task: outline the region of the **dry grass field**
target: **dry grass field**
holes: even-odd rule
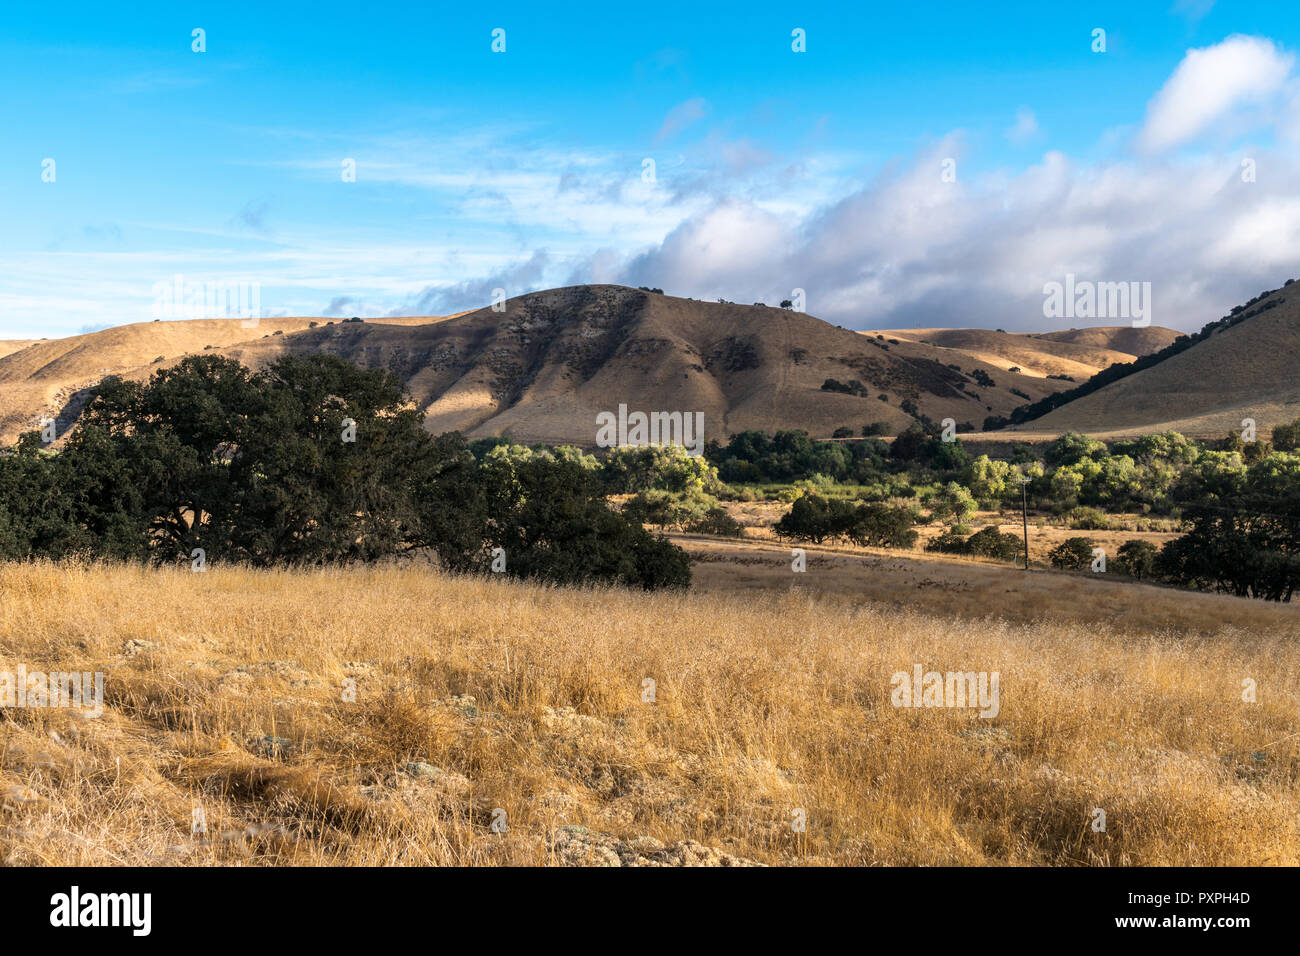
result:
[[[1049,570],[1034,564],[1028,574],[993,559],[886,549],[804,545],[807,571],[799,574],[792,570],[791,545],[756,539],[725,539],[682,534],[671,536],[693,559],[693,586],[700,591],[734,594],[808,593],[830,602],[873,605],[905,611],[923,611],[946,619],[956,628],[958,621],[1059,622],[1063,624],[1103,624],[1138,634],[1171,632],[1185,635],[1214,636],[1229,626],[1246,631],[1266,631],[1281,628],[1300,636],[1300,616],[1294,606],[1142,583],[1118,575]]]
[[[819,864],[1196,864],[1295,865],[1300,862],[1300,643],[1296,619],[1273,607],[1264,617],[1240,617],[1244,603],[1206,597],[1199,626],[1128,626],[1124,622],[1052,620],[973,619],[937,602],[920,611],[803,590],[755,589],[717,577],[715,563],[700,566],[701,585],[686,594],[550,589],[496,579],[454,578],[420,567],[261,572],[215,567],[202,574],[124,566],[0,565],[0,670],[103,671],[104,715],[90,720],[69,709],[8,709],[0,713],[0,860],[10,864]],[[971,709],[891,707],[891,675],[914,668],[1000,673],[999,714],[987,720]],[[1154,588],[1115,588],[1116,601],[1150,602]],[[1258,702],[1242,702],[1243,679],[1258,681]],[[1091,829],[1096,807],[1106,811],[1105,832]],[[1076,578],[1043,574],[1068,592]],[[643,701],[645,679],[655,681],[654,702]],[[803,833],[791,827],[798,809],[807,815]],[[207,833],[191,832],[199,808]]]

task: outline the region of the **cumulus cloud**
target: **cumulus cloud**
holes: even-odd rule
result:
[[[1280,152],[1261,160],[1272,170],[1270,181],[1243,182],[1236,159],[1213,156],[1148,163],[1076,164],[1061,153],[1048,152],[1039,163],[1014,176],[942,182],[942,158],[962,155],[961,138],[953,135],[832,204],[801,218],[772,214],[754,202],[733,198],[686,220],[656,246],[628,260],[621,281],[701,297],[774,302],[803,287],[810,313],[849,327],[978,326],[1039,331],[1054,324],[1043,317],[1043,286],[1069,274],[1096,282],[1152,282],[1154,324],[1195,329],[1261,289],[1278,284],[1300,256],[1300,163]]]
[[[983,326],[1037,331],[1055,325],[1043,315],[1044,285],[1074,274],[1079,281],[1152,283],[1153,322],[1184,330],[1196,329],[1242,301],[1290,277],[1300,259],[1300,157],[1286,147],[1288,137],[1300,138],[1300,81],[1289,79],[1294,59],[1266,39],[1233,35],[1215,46],[1190,51],[1150,103],[1137,153],[1084,163],[1053,150],[1027,169],[967,176],[965,138],[955,132],[829,201],[793,207],[758,191],[732,191],[687,214],[663,239],[625,258],[618,280],[708,299],[779,301],[804,288],[809,312],[848,327]],[[1256,125],[1270,126],[1282,147],[1251,146],[1248,176],[1239,150],[1171,151],[1212,129],[1241,130],[1242,110],[1257,107]],[[1033,112],[1022,107],[1008,138],[1026,140],[1039,132]],[[962,172],[953,183],[940,174],[950,156]]]
[[[1189,51],[1169,79],[1149,104],[1146,120],[1137,140],[1141,149],[1151,154],[1189,141],[1240,107],[1264,101],[1283,90],[1294,63],[1294,57],[1281,51],[1267,38],[1234,35],[1213,46]]]

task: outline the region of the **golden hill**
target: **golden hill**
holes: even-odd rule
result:
[[[4,340],[0,342],[0,357],[8,355],[21,350],[32,344],[36,340]]]
[[[704,302],[607,285],[550,289],[508,300],[502,313],[488,308],[448,317],[340,321],[265,318],[258,329],[243,329],[237,320],[144,323],[35,345],[0,359],[0,438],[9,441],[44,415],[61,415],[61,430],[76,417],[78,393],[110,372],[138,378],[207,347],[256,369],[286,354],[332,353],[364,366],[389,368],[407,384],[434,432],[458,429],[474,437],[509,432],[515,439],[593,443],[596,414],[626,404],[631,410],[704,412],[707,438],[749,429],[801,428],[818,437],[880,420],[899,430],[914,420],[899,407],[906,399],[929,417],[979,424],[987,414],[1005,414],[1025,401],[1012,388],[1035,400],[1070,384],[1020,373],[939,347],[880,334],[864,336],[801,313],[769,307]],[[825,380],[862,383],[861,395],[822,390]],[[980,386],[970,377],[978,370],[992,378],[995,386]]]
[[[1243,418],[1253,418],[1262,434],[1276,424],[1300,417],[1300,362],[1300,292],[1293,286],[1279,289],[1250,308],[1259,312],[1170,358],[1069,403],[1043,417],[1020,426],[1024,431],[1048,433],[1077,430],[1104,437],[1170,429],[1201,437],[1220,437],[1230,430],[1241,430]]]
[[[137,323],[63,338],[24,342],[0,343],[0,442],[11,443],[21,431],[36,428],[43,417],[58,418],[60,434],[79,409],[86,390],[110,373],[138,380],[189,355],[267,336],[288,335],[308,329],[313,321],[322,324],[331,320],[304,318],[262,318],[255,327],[245,328],[239,319],[200,319]],[[433,318],[392,319],[394,322],[422,323],[437,320]],[[5,350],[11,344],[20,348]]]
[[[1158,326],[1134,327],[1129,325],[1090,327],[1034,334],[1033,338],[1097,349],[1103,349],[1135,356],[1141,356],[1157,352],[1169,345],[1181,334],[1173,330]]]
[[[1008,333],[981,329],[913,329],[887,331],[885,335],[931,344],[964,353],[978,360],[1003,369],[1017,368],[1029,376],[1070,375],[1079,384],[1112,364],[1126,364],[1143,355],[1158,351],[1173,341],[1180,333],[1159,326],[1137,329],[1122,327],[1098,327],[1039,334]]]

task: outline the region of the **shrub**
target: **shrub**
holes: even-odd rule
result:
[[[1080,570],[1090,567],[1093,557],[1094,540],[1086,537],[1070,537],[1049,552],[1048,558],[1053,567],[1065,570]]]
[[[1271,438],[1272,445],[1275,450],[1288,452],[1300,450],[1300,418],[1290,423],[1277,425],[1273,430]]]
[[[805,494],[794,501],[790,511],[773,527],[777,536],[821,544],[828,539],[844,539],[860,546],[891,547],[912,547],[918,536],[912,526],[916,521],[910,510],[874,503],[854,504],[840,499],[828,499],[812,494]]]
[[[1105,513],[1095,507],[1077,507],[1066,513],[1067,526],[1074,530],[1109,530],[1113,527],[1115,522]]]
[[[963,521],[976,511],[977,505],[970,492],[963,486],[955,482],[949,482],[941,488],[927,497],[924,503],[930,507],[932,520],[954,519],[958,522]]]
[[[1154,576],[1159,549],[1151,542],[1139,539],[1131,539],[1120,546],[1117,552],[1117,559],[1122,571],[1139,580]]]
[[[996,526],[990,525],[971,536],[966,543],[970,554],[1012,561],[1022,550],[1022,540],[1014,534],[1000,532]]]
[[[991,525],[963,539],[959,526],[953,526],[928,544],[926,550],[945,553],[973,555],[993,558],[1009,561],[1013,560],[1022,549],[1020,540],[1016,535],[1000,532],[996,526]]]
[[[1048,465],[1056,467],[1074,465],[1085,459],[1094,459],[1105,456],[1107,450],[1105,444],[1088,436],[1075,432],[1068,432],[1044,448],[1043,458]]]
[[[702,517],[689,522],[685,526],[685,530],[690,532],[732,537],[743,537],[743,526],[721,507],[710,508]]]

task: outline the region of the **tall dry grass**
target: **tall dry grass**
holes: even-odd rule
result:
[[[573,855],[573,833],[594,846],[607,837],[652,851],[689,842],[767,864],[1200,864],[1293,865],[1299,863],[1297,774],[1300,770],[1300,657],[1294,628],[1216,634],[1124,633],[1102,625],[979,623],[875,606],[852,607],[807,595],[646,594],[612,590],[561,590],[397,568],[268,572],[215,568],[201,574],[127,566],[0,565],[0,668],[104,671],[106,710],[97,720],[54,708],[0,711],[0,859],[11,864],[527,864],[613,860],[609,854]],[[928,669],[1001,672],[1000,714],[991,721],[963,709],[903,709],[890,706],[891,676],[920,662]],[[1242,702],[1244,678],[1258,681],[1258,703]],[[195,807],[203,809],[207,833],[191,833]],[[1106,832],[1091,829],[1094,807],[1106,811]],[[655,680],[655,703],[642,702],[644,679]],[[804,833],[790,825],[797,808],[807,813]],[[504,810],[505,833],[491,830],[496,809]],[[690,860],[729,861],[697,848]]]

